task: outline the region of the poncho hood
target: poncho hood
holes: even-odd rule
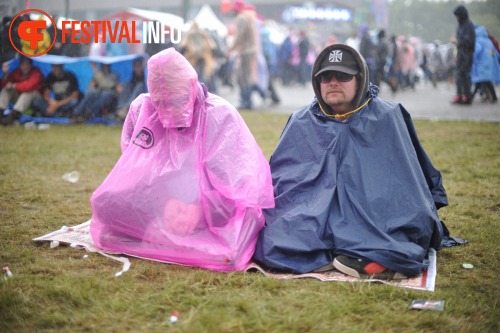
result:
[[[457,17],[459,24],[463,24],[465,22],[469,19],[468,11],[467,10],[464,6],[460,5],[455,9],[453,13]]]
[[[360,70],[356,76],[358,81],[357,93],[353,101],[353,109],[355,109],[361,105],[366,99],[369,86],[368,68],[365,61],[359,52],[347,45],[343,44],[334,44],[323,49],[317,57],[313,66],[312,73],[312,84],[317,99],[323,110],[330,114],[334,114],[335,113],[329,105],[325,103],[321,96],[320,84],[315,75],[321,70],[321,65],[326,57],[328,57],[333,50],[339,50],[345,52],[350,52],[353,56]]]
[[[183,56],[173,48],[168,48],[152,56],[147,62],[148,74],[147,84],[152,103],[159,115],[160,121],[165,128],[181,128],[190,127],[192,122],[195,103],[200,89],[202,89],[198,83],[198,76],[195,70]]]
[[[476,25],[475,30],[476,37],[488,38],[488,32],[485,26],[477,26]]]

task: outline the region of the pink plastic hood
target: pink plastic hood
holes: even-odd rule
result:
[[[196,72],[187,60],[173,48],[168,48],[152,56],[147,63],[148,73],[147,83],[152,103],[159,115],[159,118],[164,128],[182,128],[191,126],[193,115],[193,111],[198,89],[198,77]]]

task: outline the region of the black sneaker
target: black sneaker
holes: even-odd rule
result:
[[[345,274],[355,277],[364,279],[371,278],[369,279],[392,280],[400,280],[408,278],[398,272],[392,271],[377,263],[362,259],[357,259],[345,256],[336,256],[333,262],[333,265],[336,269]]]
[[[9,114],[4,118],[1,121],[2,125],[7,126],[11,125],[20,117],[21,113],[17,111],[13,110],[11,110]]]

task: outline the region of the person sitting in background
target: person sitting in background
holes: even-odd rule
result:
[[[103,116],[114,113],[116,109],[117,101],[117,87],[119,83],[119,78],[117,74],[111,71],[111,66],[108,64],[100,64],[100,69],[97,69],[96,64],[92,62],[91,65],[94,75],[90,83],[87,91],[84,97],[74,109],[74,122],[82,122],[91,118]]]
[[[75,75],[70,72],[64,70],[62,64],[53,64],[51,73],[45,78],[43,86],[43,96],[36,97],[33,102],[33,107],[35,114],[39,114],[46,117],[51,117],[55,116],[62,117],[71,117],[73,109],[78,103],[79,97],[79,92],[78,83]]]
[[[139,58],[134,60],[133,65],[133,71],[131,80],[123,85],[118,83],[117,90],[119,94],[116,116],[121,120],[124,120],[128,112],[130,106],[133,100],[146,91],[145,77],[144,72],[144,58]]]
[[[41,72],[38,68],[33,67],[32,60],[28,57],[21,57],[19,61],[19,67],[9,74],[9,63],[2,64],[3,77],[0,83],[1,92],[0,93],[0,116],[4,116],[4,111],[8,108],[10,103],[14,103],[13,107],[7,117],[1,120],[3,125],[10,125],[25,111],[30,107],[34,99],[39,96],[42,90],[43,80],[43,76]]]

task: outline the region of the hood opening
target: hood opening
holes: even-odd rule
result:
[[[369,86],[368,68],[365,61],[359,52],[347,45],[343,44],[333,44],[322,50],[317,57],[314,63],[312,71],[312,83],[315,94],[319,104],[320,104],[322,109],[329,114],[335,114],[335,111],[327,104],[326,104],[321,95],[321,91],[320,84],[316,77],[317,74],[323,70],[323,67],[326,60],[330,55],[331,51],[338,50],[345,52],[349,52],[353,57],[359,69],[359,73],[355,75],[357,82],[357,92],[353,100],[352,105],[353,110],[359,107],[363,103],[366,98]]]
[[[189,62],[178,52],[173,48],[168,48],[154,55],[147,62],[148,74],[147,84],[152,103],[159,115],[160,120],[164,128],[181,128],[190,127],[192,122],[195,104],[199,91],[198,76],[196,72]]]
[[[457,18],[460,24],[461,23],[466,22],[468,19],[468,11],[462,4],[455,9],[453,13]]]

